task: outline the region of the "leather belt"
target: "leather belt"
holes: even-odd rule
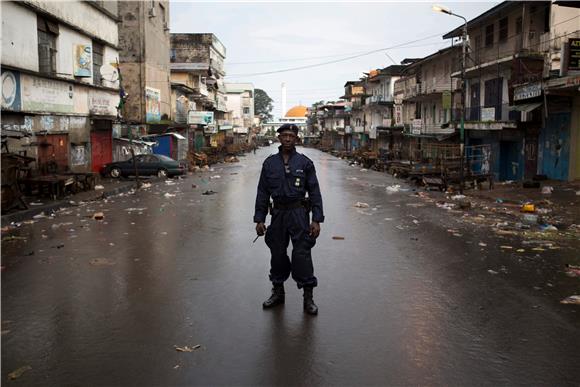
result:
[[[297,201],[288,203],[279,203],[275,202],[274,205],[274,209],[283,210],[287,210],[301,208],[305,208],[305,205],[304,200],[299,200],[301,201]]]

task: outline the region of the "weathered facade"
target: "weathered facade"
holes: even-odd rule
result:
[[[363,123],[365,130],[369,136],[369,147],[377,153],[380,149],[386,150],[389,146],[389,142],[394,126],[394,84],[400,77],[401,73],[405,67],[401,65],[393,65],[382,69],[371,71],[365,80],[365,88],[366,92],[365,103],[362,108],[364,114],[363,119]]]
[[[2,134],[3,150],[36,158],[35,169],[40,173],[50,166],[51,170],[80,172],[99,171],[103,164],[112,160],[112,126],[118,115],[119,95],[118,74],[114,67],[118,59],[117,1],[80,2],[22,1],[22,2],[1,2],[2,12]]]
[[[229,112],[231,112],[232,118],[232,122],[234,133],[243,134],[248,134],[253,125],[254,111],[254,86],[250,83],[225,83],[226,95],[226,105]]]
[[[233,126],[229,119],[225,96],[226,92],[223,79],[225,75],[224,62],[226,55],[226,50],[224,46],[214,34],[208,33],[199,34],[193,33],[184,33],[182,34],[171,34],[170,65],[172,83],[186,86],[193,91],[191,98],[195,103],[195,113],[188,122],[192,129],[195,129],[190,140],[195,149],[199,150],[205,146],[211,146],[225,145],[227,134],[233,135]],[[204,121],[199,118],[203,116],[212,118]]]
[[[167,0],[161,1],[119,1],[119,14],[121,21],[119,29],[120,66],[123,83],[122,87],[128,95],[124,109],[124,118],[127,123],[140,124],[146,127],[151,124],[157,125],[170,124],[172,119],[169,59],[170,42],[169,23],[169,4]]]
[[[493,173],[498,180],[519,180],[532,177],[539,173],[558,179],[574,178],[576,169],[570,169],[570,139],[575,128],[571,126],[574,98],[578,91],[571,86],[562,98],[557,97],[558,92],[553,92],[553,98],[544,97],[551,84],[557,84],[563,59],[561,47],[567,47],[570,40],[579,36],[578,8],[561,6],[554,2],[516,2],[506,1],[468,22],[467,27],[469,39],[469,59],[466,66],[466,136],[468,145],[491,144],[494,157]],[[452,38],[461,36],[461,27],[443,36]],[[451,76],[459,77],[461,72],[457,71]]]

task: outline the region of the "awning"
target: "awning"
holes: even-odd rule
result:
[[[540,101],[539,103],[535,103],[525,104],[510,106],[510,110],[512,111],[516,111],[525,112],[527,113],[532,111],[541,106],[542,104]]]

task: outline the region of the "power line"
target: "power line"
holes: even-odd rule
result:
[[[314,64],[308,65],[285,69],[276,70],[265,72],[256,73],[238,74],[234,74],[228,76],[230,77],[255,76],[262,75],[267,75],[286,72],[295,71],[317,67],[341,62],[365,56],[399,47],[433,38],[433,37],[442,35],[442,33],[439,33],[404,43],[392,46],[374,50],[340,59]]]
[[[322,56],[308,57],[290,59],[272,60],[261,61],[239,62],[226,62],[225,65],[230,66],[258,64],[282,63],[289,62],[297,62],[318,59],[323,59],[327,58],[347,56],[361,54],[368,52],[366,51],[359,51],[355,52],[339,54],[335,54]],[[403,46],[398,48],[410,48],[419,47],[430,46],[437,43],[433,42],[435,43],[421,45]]]

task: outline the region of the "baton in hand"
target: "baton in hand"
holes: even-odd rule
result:
[[[257,235],[255,239],[254,239],[252,243],[255,243],[261,235]]]

